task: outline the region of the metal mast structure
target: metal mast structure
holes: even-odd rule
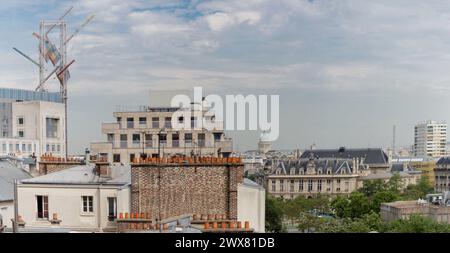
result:
[[[90,16],[77,28],[73,34],[67,37],[67,26],[64,18],[70,13],[73,7],[71,7],[57,20],[41,20],[39,34],[33,32],[33,36],[37,38],[39,42],[39,61],[36,62],[16,48],[13,49],[34,64],[38,66],[39,70],[39,83],[35,90],[37,91],[46,92],[46,83],[54,74],[59,81],[61,97],[62,97],[65,109],[64,135],[65,137],[65,157],[68,158],[68,119],[67,106],[68,102],[67,85],[70,76],[68,68],[76,61],[74,60],[68,62],[67,51],[67,46],[71,39],[75,36],[94,18],[94,13]],[[59,45],[59,49],[54,45],[50,39],[49,36],[55,28],[59,34],[54,37]],[[47,69],[48,66],[51,70]]]

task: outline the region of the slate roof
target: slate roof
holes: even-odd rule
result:
[[[436,164],[439,165],[446,165],[450,164],[450,157],[443,157],[439,159]]]
[[[21,180],[31,178],[31,175],[22,169],[14,165],[6,160],[0,160],[0,201],[10,201],[14,199],[14,180],[16,179]]]
[[[281,174],[291,174],[292,168],[294,174],[301,174],[300,171],[303,170],[306,174],[307,165],[312,162],[316,170],[321,169],[323,174],[326,174],[328,169],[331,168],[332,174],[336,174],[340,172],[343,168],[350,175],[353,171],[353,166],[352,159],[332,158],[320,158],[311,160],[311,159],[301,158],[297,160],[288,160],[280,161],[273,171],[273,173],[280,169]]]
[[[303,152],[300,158],[308,158],[311,156],[311,152],[316,158],[347,158],[351,159],[356,158],[364,158],[364,164],[388,164],[388,157],[384,151],[380,148],[353,149],[339,148],[341,149],[327,149],[307,150]]]
[[[98,184],[121,185],[126,185],[131,183],[131,168],[129,165],[117,166],[111,166],[111,178],[104,178],[100,177],[94,173],[95,165],[81,165],[75,167],[60,171],[37,177],[29,179],[23,180],[22,179],[21,183],[26,184],[70,184],[93,185]]]

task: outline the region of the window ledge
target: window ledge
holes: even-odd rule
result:
[[[91,213],[81,213],[80,216],[88,217],[95,216],[95,213],[93,212]]]

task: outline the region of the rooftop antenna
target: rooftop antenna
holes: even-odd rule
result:
[[[395,156],[396,148],[396,142],[395,144],[396,138],[396,127],[397,126],[393,125],[393,135],[392,150],[392,154],[393,158]]]
[[[35,61],[17,48],[12,49],[40,68],[39,69],[39,83],[35,90],[43,92],[47,92],[46,85],[47,81],[54,75],[59,80],[60,86],[60,92],[62,96],[65,108],[65,157],[68,158],[68,129],[67,124],[68,120],[67,109],[67,102],[68,98],[67,93],[67,83],[70,77],[69,68],[75,61],[75,60],[68,61],[67,52],[67,43],[75,36],[89,23],[90,23],[95,16],[94,14],[90,15],[75,31],[73,34],[67,37],[67,27],[65,17],[72,11],[73,7],[72,5],[70,8],[65,11],[63,15],[56,20],[41,20],[39,34],[35,32],[31,34],[39,41],[39,61]],[[59,32],[59,36],[57,38],[57,44],[52,43],[49,37],[52,31]],[[48,64],[50,66],[51,72],[47,68]],[[60,48],[55,47],[58,43]]]

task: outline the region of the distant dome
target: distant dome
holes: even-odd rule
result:
[[[267,142],[271,141],[270,140],[270,135],[265,132],[264,132],[260,134],[260,141]]]

